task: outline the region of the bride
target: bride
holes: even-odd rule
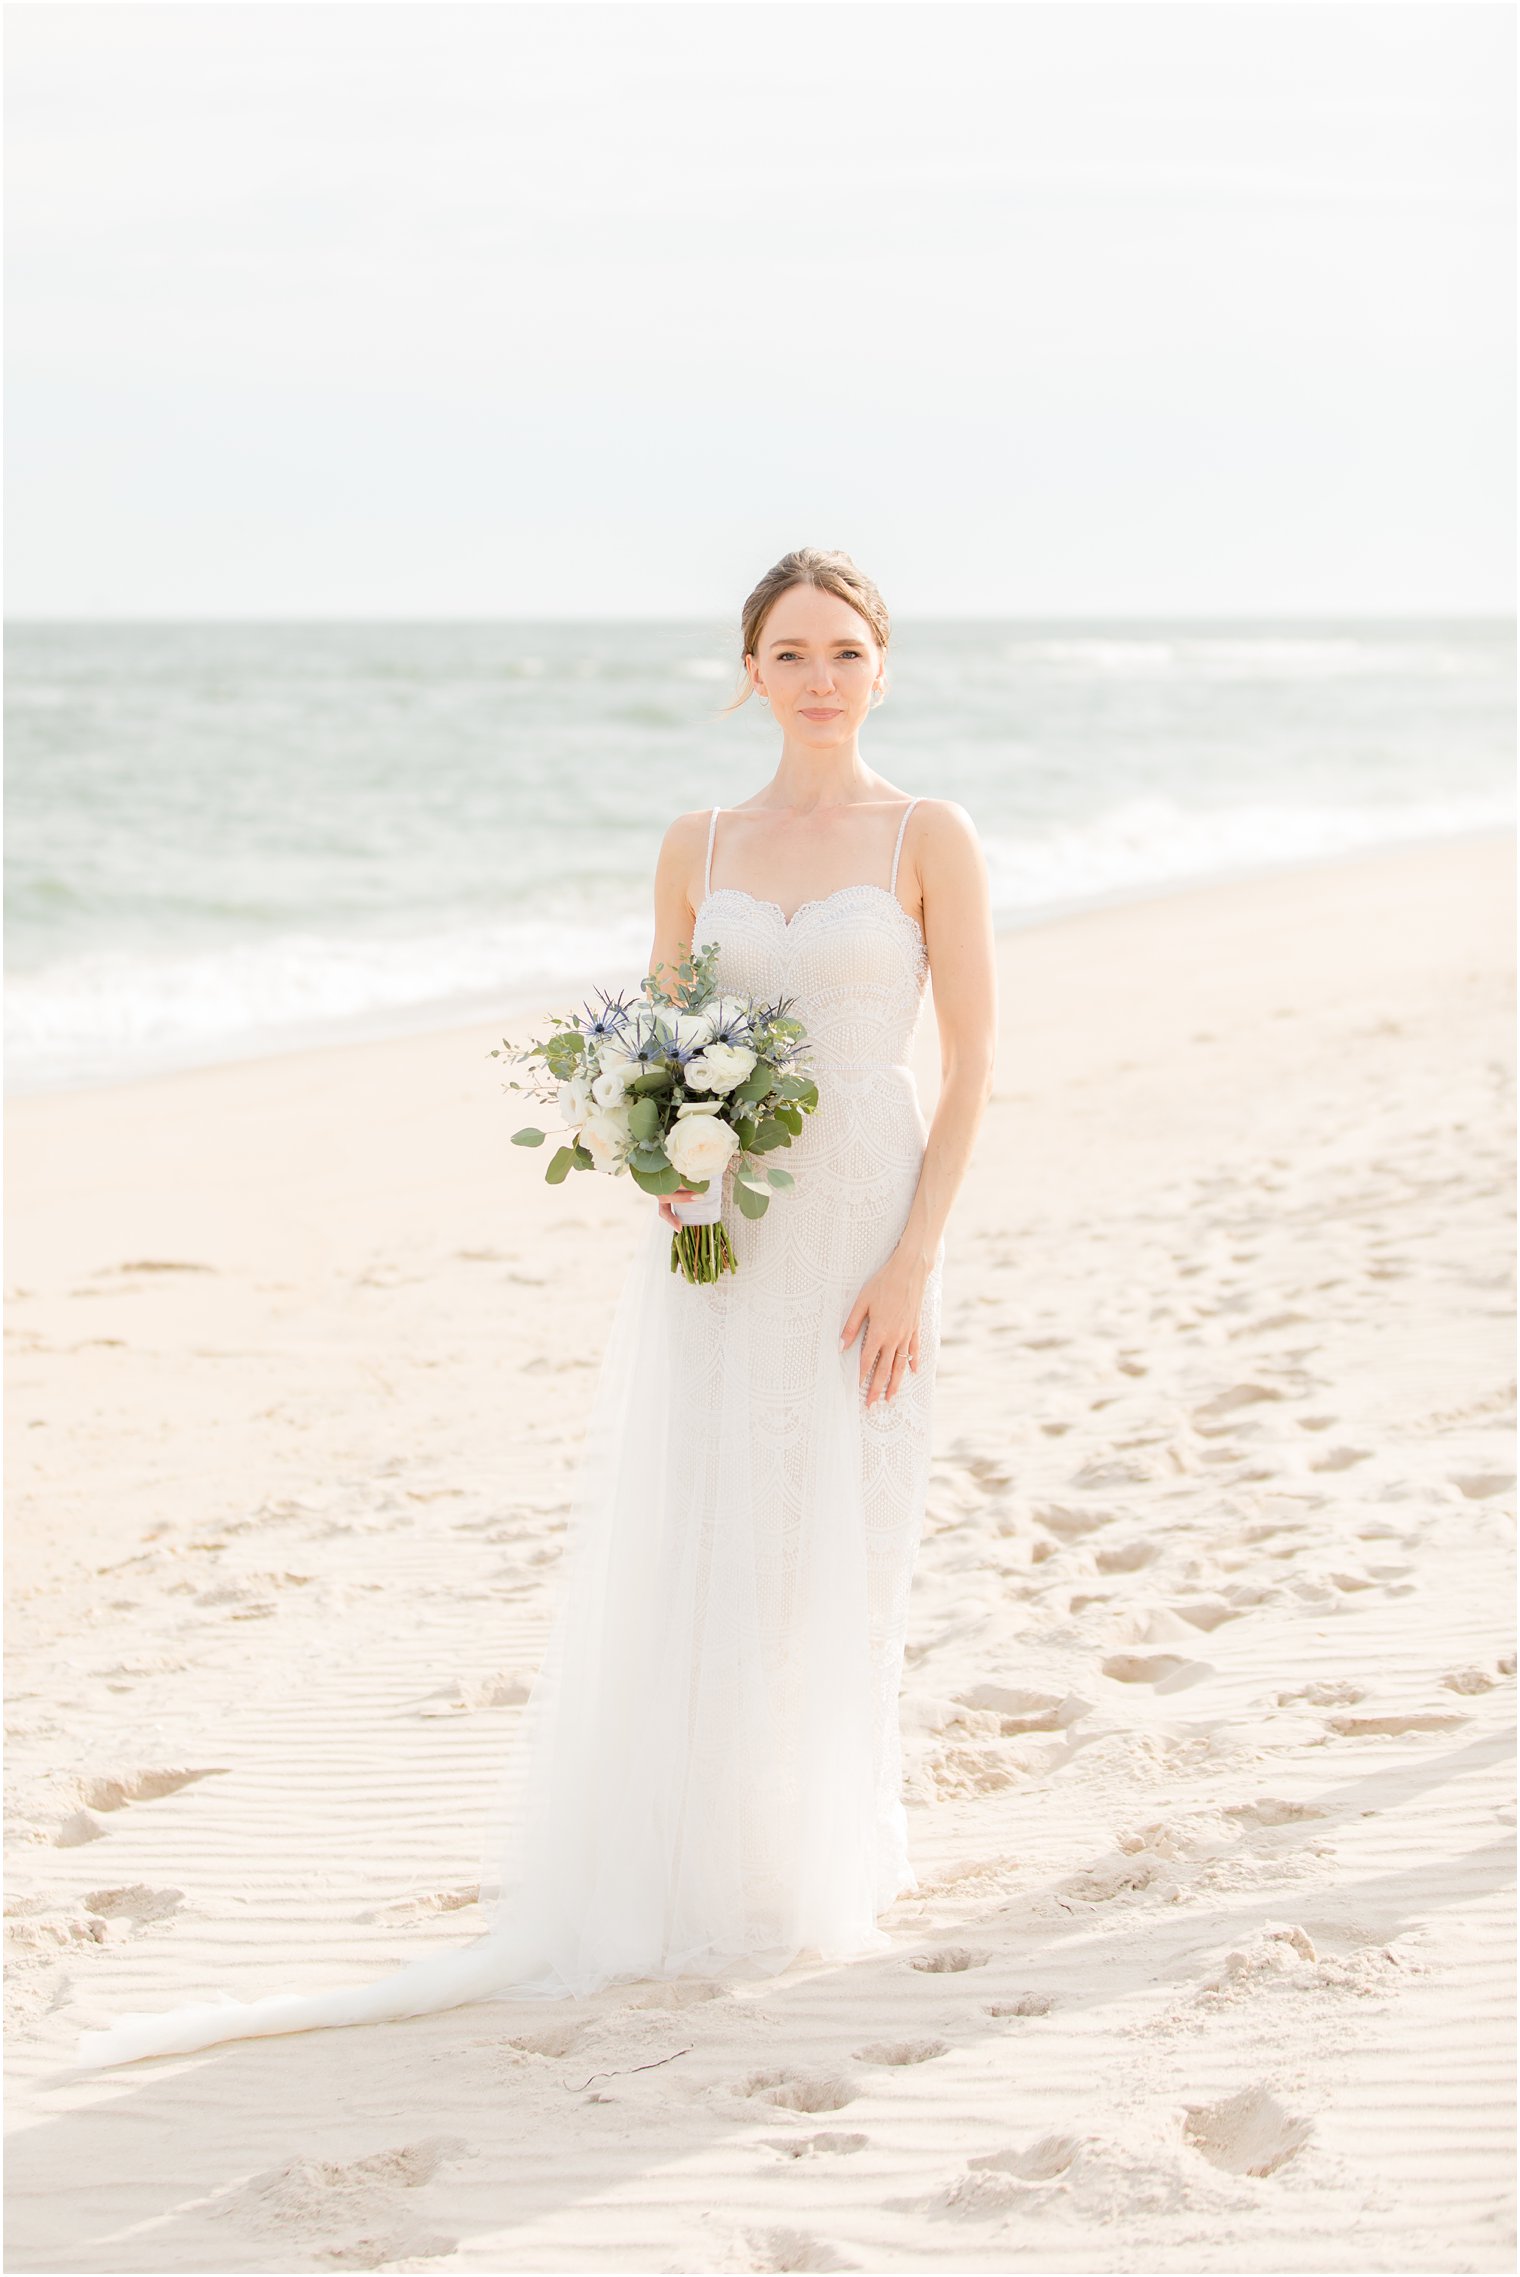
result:
[[[775,775],[745,803],[678,817],[658,856],[652,961],[672,970],[690,946],[717,945],[719,984],[738,993],[791,998],[809,1033],[820,1102],[787,1157],[795,1185],[758,1221],[725,1207],[738,1271],[695,1287],[669,1270],[673,1194],[650,1216],[610,1328],[575,1485],[559,1599],[547,1651],[488,1817],[479,1891],[489,1927],[474,1941],[355,1985],[127,2014],[79,2037],[78,2062],[91,2066],[255,2036],[416,2015],[483,1998],[579,1997],[611,1983],[684,1974],[771,1975],[806,1953],[841,1961],[888,1945],[877,1914],[914,1886],[900,1787],[898,1704],[907,1600],[925,1503],[946,1225],[990,1091],[995,1012],[992,935],[985,864],[969,817],[953,802],[907,796],[868,766],[858,743],[867,712],[883,698],[890,622],[879,592],[843,552],[790,552],[761,579],[742,611],[744,693],[770,706],[781,738]],[[908,1056],[931,970],[943,1076],[932,1125],[925,1122]]]

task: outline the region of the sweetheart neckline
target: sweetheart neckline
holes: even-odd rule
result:
[[[734,895],[757,907],[774,911],[786,932],[808,911],[822,907],[846,894],[868,892],[884,895],[915,933],[920,944],[927,949],[921,924],[905,907],[894,891],[869,880],[844,885],[825,896],[805,901],[788,917],[777,901],[756,896],[744,889],[727,886],[708,891],[698,909],[697,916],[713,900],[725,894]]]

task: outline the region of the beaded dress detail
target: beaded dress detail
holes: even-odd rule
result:
[[[79,2040],[79,2062],[102,2064],[238,2038],[420,2014],[478,1999],[583,1996],[609,1983],[690,1973],[773,1974],[807,1953],[842,1960],[886,1947],[876,1914],[913,1886],[901,1793],[898,1704],[909,1588],[924,1512],[941,1307],[942,1246],[922,1299],[919,1362],[894,1397],[868,1406],[859,1382],[859,1343],[840,1351],[839,1333],[860,1289],[897,1246],[916,1188],[928,1130],[908,1057],[924,1000],[928,959],[921,931],[895,891],[911,801],[901,817],[889,882],[848,885],[793,912],[712,880],[715,807],[693,945],[716,944],[722,988],[792,1002],[808,1031],[820,1102],[784,1158],[795,1182],[758,1221],[724,1206],[738,1271],[698,1286],[669,1271],[670,1232],[652,1207],[613,1315],[578,1468],[549,1645],[487,1817],[479,1893],[490,1927],[468,1946],[420,1956],[385,1978],[317,1991],[129,2014]]]

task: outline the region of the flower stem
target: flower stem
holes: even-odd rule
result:
[[[683,1226],[672,1236],[670,1267],[671,1272],[681,1271],[692,1285],[715,1283],[722,1273],[738,1271],[738,1265],[724,1225],[720,1220],[707,1225]]]

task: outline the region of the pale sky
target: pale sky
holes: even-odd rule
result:
[[[8,5],[8,613],[14,616],[684,616],[729,619],[762,569],[794,544],[842,545],[879,580],[897,615],[1507,611],[1513,605],[1513,13],[1507,5],[1359,0],[936,0],[417,4],[34,5]]]

